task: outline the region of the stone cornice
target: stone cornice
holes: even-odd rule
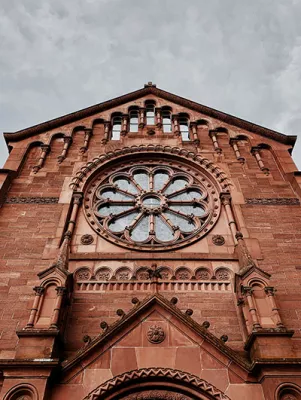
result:
[[[203,114],[217,119],[228,124],[232,125],[277,141],[289,145],[294,146],[297,136],[286,135],[255,124],[203,105],[176,95],[153,86],[148,86],[138,90],[92,106],[34,126],[16,132],[8,133],[4,133],[4,137],[7,143],[22,140],[49,130],[57,128],[63,125],[71,123],[81,119],[89,117],[97,113],[105,111],[111,108],[116,107],[122,104],[130,102],[147,95],[154,95],[162,98]]]

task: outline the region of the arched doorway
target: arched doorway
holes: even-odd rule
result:
[[[101,385],[90,393],[84,400],[199,400],[230,400],[227,396],[208,382],[188,373],[176,370],[164,368],[145,368],[128,372],[113,378]]]

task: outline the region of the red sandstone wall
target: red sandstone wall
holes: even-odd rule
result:
[[[119,142],[109,142],[105,147],[101,143],[104,130],[103,125],[95,125],[88,152],[82,155],[78,152],[83,143],[83,132],[75,133],[67,157],[61,165],[56,162],[63,148],[63,140],[58,138],[51,141],[51,150],[42,169],[35,176],[32,171],[40,154],[40,148],[30,149],[23,163],[23,157],[29,144],[36,140],[48,143],[53,134],[61,132],[69,135],[77,125],[91,127],[94,119],[101,118],[109,121],[111,112],[116,111],[126,112],[131,103],[78,122],[13,144],[14,148],[4,168],[20,169],[18,177],[14,179],[6,196],[10,197],[60,197],[60,203],[47,205],[29,204],[4,204],[0,211],[1,240],[0,283],[0,300],[3,306],[0,325],[0,358],[13,358],[17,339],[15,330],[25,327],[33,297],[32,287],[39,283],[36,274],[51,264],[56,253],[68,202],[68,185],[72,176],[86,161],[91,160],[101,153],[125,146],[153,143],[187,148],[200,153],[218,164],[233,182],[233,203],[235,212],[251,252],[257,257],[259,266],[272,275],[271,284],[278,289],[276,298],[280,305],[280,313],[287,327],[296,329],[295,338],[300,337],[301,321],[301,311],[300,278],[301,252],[299,244],[301,239],[301,206],[268,206],[244,204],[244,198],[297,198],[289,179],[295,167],[287,151],[287,146],[276,142],[211,119],[213,127],[222,126],[228,129],[230,135],[240,134],[249,135],[253,146],[263,142],[272,147],[274,156],[267,149],[261,152],[262,159],[271,172],[269,176],[263,175],[250,151],[250,146],[244,139],[238,143],[241,154],[246,160],[244,166],[238,162],[229,143],[229,134],[218,134],[218,140],[223,152],[219,157],[215,152],[207,128],[198,128],[200,144],[182,143],[180,138],[156,135],[149,137],[145,135],[124,138]],[[100,329],[99,322],[103,319],[110,322],[116,319],[115,312],[118,308],[130,309],[130,298],[136,295],[143,298],[143,293],[123,293],[119,295],[109,294],[77,294],[73,297],[66,333],[66,352],[68,356],[82,345],[81,339],[84,334],[97,335]],[[219,336],[225,332],[229,337],[229,345],[242,351],[243,339],[242,325],[233,293],[213,294],[206,293],[196,294],[177,293],[180,309],[193,308],[196,321],[210,320],[212,332]],[[200,259],[205,250],[201,243],[175,252],[182,257],[181,265],[192,266],[186,255],[201,251]],[[170,105],[175,113],[186,111],[190,113],[192,119],[207,118],[158,98],[158,106]],[[125,250],[107,244],[114,263],[114,252],[120,256]],[[82,265],[87,265],[87,261],[70,263],[71,271]],[[136,265],[145,265],[145,260],[136,255]],[[220,252],[219,248],[210,246],[210,254]],[[233,253],[233,245],[229,245],[224,253]],[[81,235],[85,229],[79,225],[77,235]],[[73,241],[72,251],[81,251]],[[233,273],[237,266],[233,261]],[[224,264],[221,254],[220,266]],[[172,259],[166,264],[173,265]],[[224,225],[225,235],[228,228]],[[143,104],[142,98],[137,104]]]

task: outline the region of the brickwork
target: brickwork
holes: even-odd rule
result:
[[[255,133],[253,125],[247,129],[195,110],[166,98],[148,94],[49,130],[19,139],[11,138],[10,144],[13,148],[0,176],[2,206],[0,210],[0,301],[2,305],[0,316],[0,360],[17,360],[21,353],[20,348],[37,335],[33,321],[29,331],[24,330],[32,313],[35,296],[34,287],[46,285],[39,307],[46,307],[48,282],[59,282],[66,292],[68,299],[60,303],[54,291],[53,303],[65,309],[64,318],[57,323],[52,321],[51,329],[58,328],[60,344],[48,353],[63,360],[75,359],[85,344],[83,336],[96,340],[101,333],[100,322],[105,321],[110,327],[120,319],[115,312],[121,308],[126,314],[133,308],[132,299],[136,296],[140,302],[155,292],[169,300],[176,295],[178,300],[177,308],[184,313],[188,308],[193,311],[191,318],[198,324],[209,321],[208,331],[217,338],[227,334],[227,346],[239,356],[251,363],[253,355],[262,344],[256,336],[254,340],[248,329],[253,313],[240,306],[239,302],[247,304],[247,294],[240,289],[258,281],[276,289],[275,298],[281,321],[280,330],[276,306],[261,306],[270,300],[264,294],[261,300],[255,300],[255,308],[265,307],[259,317],[261,324],[270,309],[278,330],[285,337],[283,347],[293,344],[287,359],[294,358],[300,363],[301,311],[300,275],[301,271],[301,207],[299,201],[301,193],[296,169],[288,151],[292,146],[281,137]],[[97,234],[88,223],[84,212],[85,198],[75,211],[70,184],[83,166],[88,168],[75,191],[84,192],[97,174],[116,169],[117,163],[134,164],[146,159],[154,159],[172,163],[173,158],[189,169],[213,177],[222,195],[230,190],[222,186],[226,182],[213,174],[214,167],[219,169],[217,176],[224,174],[230,184],[231,205],[222,202],[220,218],[209,233],[199,240],[171,251],[149,252],[123,247]],[[163,133],[160,126],[152,127],[155,133],[150,135],[148,126],[140,128],[138,134],[128,133],[116,141],[106,140],[105,122],[110,120],[113,113],[128,114],[128,107],[135,105],[143,108],[145,100],[155,99],[157,107],[170,106],[175,117],[180,113],[188,113],[191,122],[197,122],[196,133],[198,140],[183,142],[180,135]],[[220,384],[202,367],[195,366],[195,372],[235,400],[244,392],[227,385],[242,383],[248,380],[256,383],[257,399],[272,399],[276,389],[260,386],[250,367],[249,376],[234,377],[227,371]],[[66,392],[63,382],[56,382],[54,399],[78,389],[79,400],[106,380],[127,370],[129,365],[108,371],[102,370],[103,377],[97,380],[94,376],[101,368],[79,375]],[[151,284],[140,283],[134,290],[128,283],[118,283],[115,274],[121,268],[129,268],[133,276],[131,282],[140,281],[133,272],[142,267],[151,269],[155,261],[156,266],[170,268],[169,283]],[[75,279],[61,279],[61,268],[75,274],[82,267],[90,271],[84,291],[79,290]],[[101,267],[111,271],[110,281],[105,285],[97,280],[96,273]],[[175,150],[146,149],[140,157],[133,146],[166,146]],[[100,154],[111,155],[110,164],[91,166]],[[175,279],[177,268],[188,268],[190,276],[180,281]],[[230,272],[227,286],[215,273],[221,267]],[[208,271],[208,278],[204,274],[201,282],[195,272],[199,267]],[[85,128],[92,128],[92,134],[85,149]],[[66,141],[63,136],[72,137],[64,157],[60,161]],[[7,378],[3,387],[3,396],[14,384]],[[270,204],[255,202],[250,199],[271,199]],[[210,131],[215,131],[218,148],[214,146]],[[263,366],[261,373],[266,377],[273,372]],[[40,144],[50,145],[50,151],[44,154]],[[144,367],[139,356],[133,369]],[[83,242],[82,237],[87,234],[92,236],[92,241]],[[186,367],[178,361],[172,364],[172,368]],[[179,150],[194,153],[193,157],[186,157]],[[221,243],[214,242],[213,236],[222,236]],[[197,165],[196,155],[206,159]],[[46,272],[54,264],[58,269],[54,272]],[[244,248],[239,239],[240,231],[243,235]],[[41,359],[41,355],[32,354],[32,359]],[[44,333],[48,338],[53,334],[45,329]],[[276,333],[276,328],[269,326],[270,333]],[[215,349],[217,359],[224,356]],[[120,149],[125,149],[123,155],[116,155]],[[259,154],[256,159],[254,148]],[[129,357],[122,353],[120,357]]]

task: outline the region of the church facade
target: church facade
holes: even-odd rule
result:
[[[0,338],[0,395],[5,400],[35,400],[162,399],[301,400],[301,177],[290,155],[296,139],[254,124],[164,91],[149,82],[142,89],[102,103],[17,132],[4,134],[10,153],[4,168],[0,170],[0,297],[1,301]]]

